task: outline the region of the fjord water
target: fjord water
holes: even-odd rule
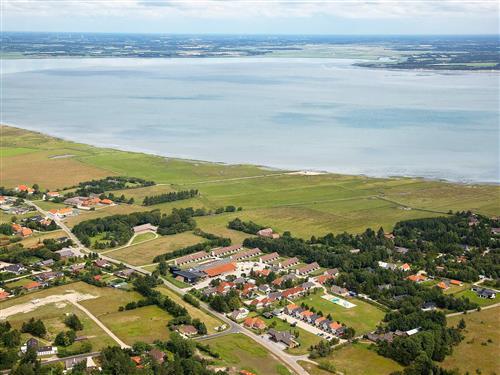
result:
[[[3,122],[84,143],[183,158],[234,163],[248,163],[288,169],[308,169],[377,176],[404,175],[464,181],[499,182],[499,73],[477,72],[445,72],[377,70],[354,67],[349,60],[320,59],[227,58],[223,59],[67,59],[3,60]]]

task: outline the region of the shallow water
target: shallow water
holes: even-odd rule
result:
[[[471,72],[424,72],[375,70],[353,67],[349,60],[305,59],[238,58],[234,59],[85,59],[3,60],[3,122],[86,143],[185,158],[233,163],[249,163],[289,169],[309,169],[380,176],[397,175],[417,176],[464,181],[499,182],[499,73]]]

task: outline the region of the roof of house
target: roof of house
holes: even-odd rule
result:
[[[157,227],[152,225],[153,224],[147,223],[146,224],[138,225],[133,227],[133,229],[135,233],[148,230],[155,231],[157,230]]]
[[[179,328],[179,329],[181,333],[188,334],[197,334],[197,329],[192,325],[184,325]]]
[[[304,291],[304,288],[303,288],[299,286],[291,288],[290,288],[282,292],[282,296],[285,298],[290,296]]]
[[[223,273],[235,271],[237,266],[233,263],[227,263],[211,268],[206,269],[202,272],[205,272],[209,277],[213,277],[219,275]]]
[[[2,300],[10,296],[10,293],[9,293],[5,291],[1,291],[0,294],[0,300]]]
[[[31,281],[33,282],[30,282],[25,285],[24,284],[24,288],[28,290],[40,287],[42,284],[36,281]]]
[[[235,260],[238,260],[252,257],[258,255],[259,255],[263,252],[258,248],[253,248],[255,249],[252,249],[234,254],[231,258]]]
[[[206,252],[204,251],[200,251],[195,253],[194,253],[183,256],[176,259],[175,260],[178,264],[191,262],[196,260],[205,258],[206,257],[210,255]]]
[[[240,244],[236,244],[238,245],[234,245],[225,247],[218,248],[213,250],[213,255],[216,256],[234,252],[242,248],[242,245]]]
[[[103,199],[99,201],[101,202],[99,203],[106,204],[108,205],[113,203],[113,201],[109,199]]]
[[[280,263],[281,267],[288,267],[297,264],[299,261],[300,260],[296,257],[295,257],[284,260]]]
[[[265,262],[279,258],[279,254],[276,252],[275,252],[268,254],[264,255],[260,258],[262,262]]]
[[[297,269],[297,272],[300,274],[308,273],[320,268],[319,264],[317,262],[313,262]]]
[[[161,362],[163,361],[165,354],[165,353],[155,348],[153,348],[147,353],[152,357],[156,360],[156,361]]]

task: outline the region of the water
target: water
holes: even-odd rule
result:
[[[3,65],[3,122],[81,142],[175,157],[232,163],[248,163],[288,169],[307,169],[378,176],[403,175],[466,181],[499,182],[499,73],[387,71],[353,67],[350,60],[307,59],[237,58],[233,59],[86,59],[4,60]]]

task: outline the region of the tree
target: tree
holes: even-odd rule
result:
[[[466,328],[466,323],[464,319],[463,318],[459,321],[458,328],[458,329],[462,330]]]
[[[64,322],[68,327],[75,331],[78,331],[83,329],[83,325],[76,314],[72,314],[67,316]]]
[[[21,332],[26,333],[30,333],[35,336],[40,337],[41,337],[45,336],[46,332],[47,332],[43,322],[40,319],[36,320],[32,317],[28,322],[24,322],[21,329]]]
[[[13,348],[19,346],[21,342],[21,335],[19,331],[17,330],[12,330],[7,332],[2,335],[1,340],[4,346],[9,348]]]

